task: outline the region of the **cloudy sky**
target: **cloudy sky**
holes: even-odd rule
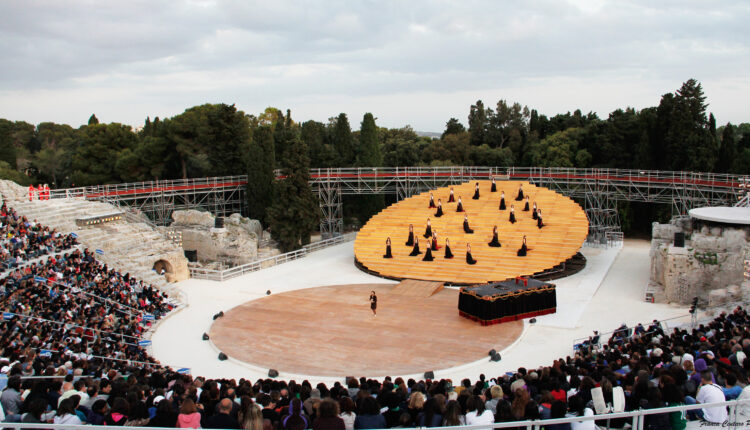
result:
[[[258,113],[268,106],[292,109],[294,120],[324,120],[343,111],[356,129],[364,112],[373,112],[381,126],[400,127],[410,123],[416,130],[441,131],[451,116],[465,123],[470,104],[481,98],[489,106],[501,99],[516,101],[549,115],[571,110],[594,111],[603,117],[616,108],[630,106],[637,108],[657,105],[662,94],[676,90],[688,78],[700,80],[718,122],[750,122],[750,3],[744,0],[719,2],[683,0],[607,1],[582,0],[476,1],[353,1],[152,1],[2,0],[0,8],[0,117],[31,122],[54,121],[79,126],[94,112],[101,121],[141,125],[146,116],[168,117],[201,103],[233,103],[248,113]]]

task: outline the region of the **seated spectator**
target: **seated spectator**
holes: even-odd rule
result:
[[[381,429],[386,428],[386,421],[384,416],[380,412],[380,408],[375,398],[368,396],[362,400],[362,403],[357,415],[354,426],[355,429]]]
[[[338,416],[338,403],[331,399],[325,399],[320,402],[318,409],[318,416],[314,421],[312,426],[313,430],[345,430],[346,428],[344,421]]]

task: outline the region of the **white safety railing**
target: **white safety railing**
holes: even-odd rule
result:
[[[189,267],[190,274],[192,278],[220,281],[220,282],[273,266],[302,258],[312,252],[353,240],[356,236],[356,232],[352,232],[306,245],[297,250],[258,260],[238,266],[222,270],[209,269],[197,267]]]
[[[609,422],[616,419],[629,421],[631,430],[642,430],[646,428],[645,423],[646,419],[649,415],[664,414],[676,412],[680,413],[704,408],[723,407],[728,407],[728,419],[722,423],[697,422],[695,428],[702,427],[723,427],[736,428],[744,426],[748,417],[744,413],[750,413],[750,399],[711,403],[648,409],[643,409],[635,411],[587,416],[559,418],[544,420],[531,420],[489,424],[446,427],[433,427],[437,430],[459,429],[464,430],[480,430],[514,428],[525,428],[531,430],[540,430],[545,427],[556,424],[583,423],[581,422],[597,421],[598,428],[609,428]],[[89,430],[93,428],[104,430],[122,430],[122,426],[99,426],[56,424],[35,424],[15,422],[2,422],[2,428],[10,429]],[[166,428],[154,427],[127,427],[133,430],[166,430]]]

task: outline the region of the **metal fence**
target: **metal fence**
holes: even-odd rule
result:
[[[616,419],[628,421],[631,430],[641,430],[646,429],[646,418],[650,415],[678,412],[682,413],[703,408],[728,407],[728,419],[722,423],[713,423],[693,421],[688,424],[688,428],[709,427],[724,427],[735,428],[744,426],[750,412],[750,399],[730,401],[649,409],[643,409],[635,411],[576,417],[571,417],[542,420],[533,420],[488,424],[447,427],[435,427],[436,430],[458,429],[465,430],[481,430],[515,428],[525,428],[529,430],[539,430],[557,424],[568,424],[595,421],[599,428],[610,428],[609,422]],[[60,424],[38,424],[7,422],[2,422],[2,428],[9,429],[89,430],[95,428],[103,430],[121,430],[123,427],[113,426],[70,425]],[[166,430],[165,428],[155,427],[127,427],[134,430]]]
[[[356,232],[354,232],[308,244],[304,246],[300,249],[293,251],[262,259],[238,266],[222,270],[218,270],[195,267],[189,267],[190,274],[192,278],[220,281],[220,282],[273,266],[302,258],[312,252],[353,240],[356,236]]]

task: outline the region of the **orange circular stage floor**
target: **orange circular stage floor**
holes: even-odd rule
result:
[[[513,343],[522,333],[523,323],[518,321],[491,326],[482,326],[458,315],[457,306],[458,289],[411,289],[389,284],[358,284],[320,287],[273,295],[237,306],[212,324],[210,338],[218,348],[232,358],[254,365],[286,372],[315,376],[368,376],[405,375],[454,367],[484,358],[489,360],[488,351],[493,348],[499,351]],[[377,316],[372,315],[369,302],[370,290],[376,291],[378,298]]]

